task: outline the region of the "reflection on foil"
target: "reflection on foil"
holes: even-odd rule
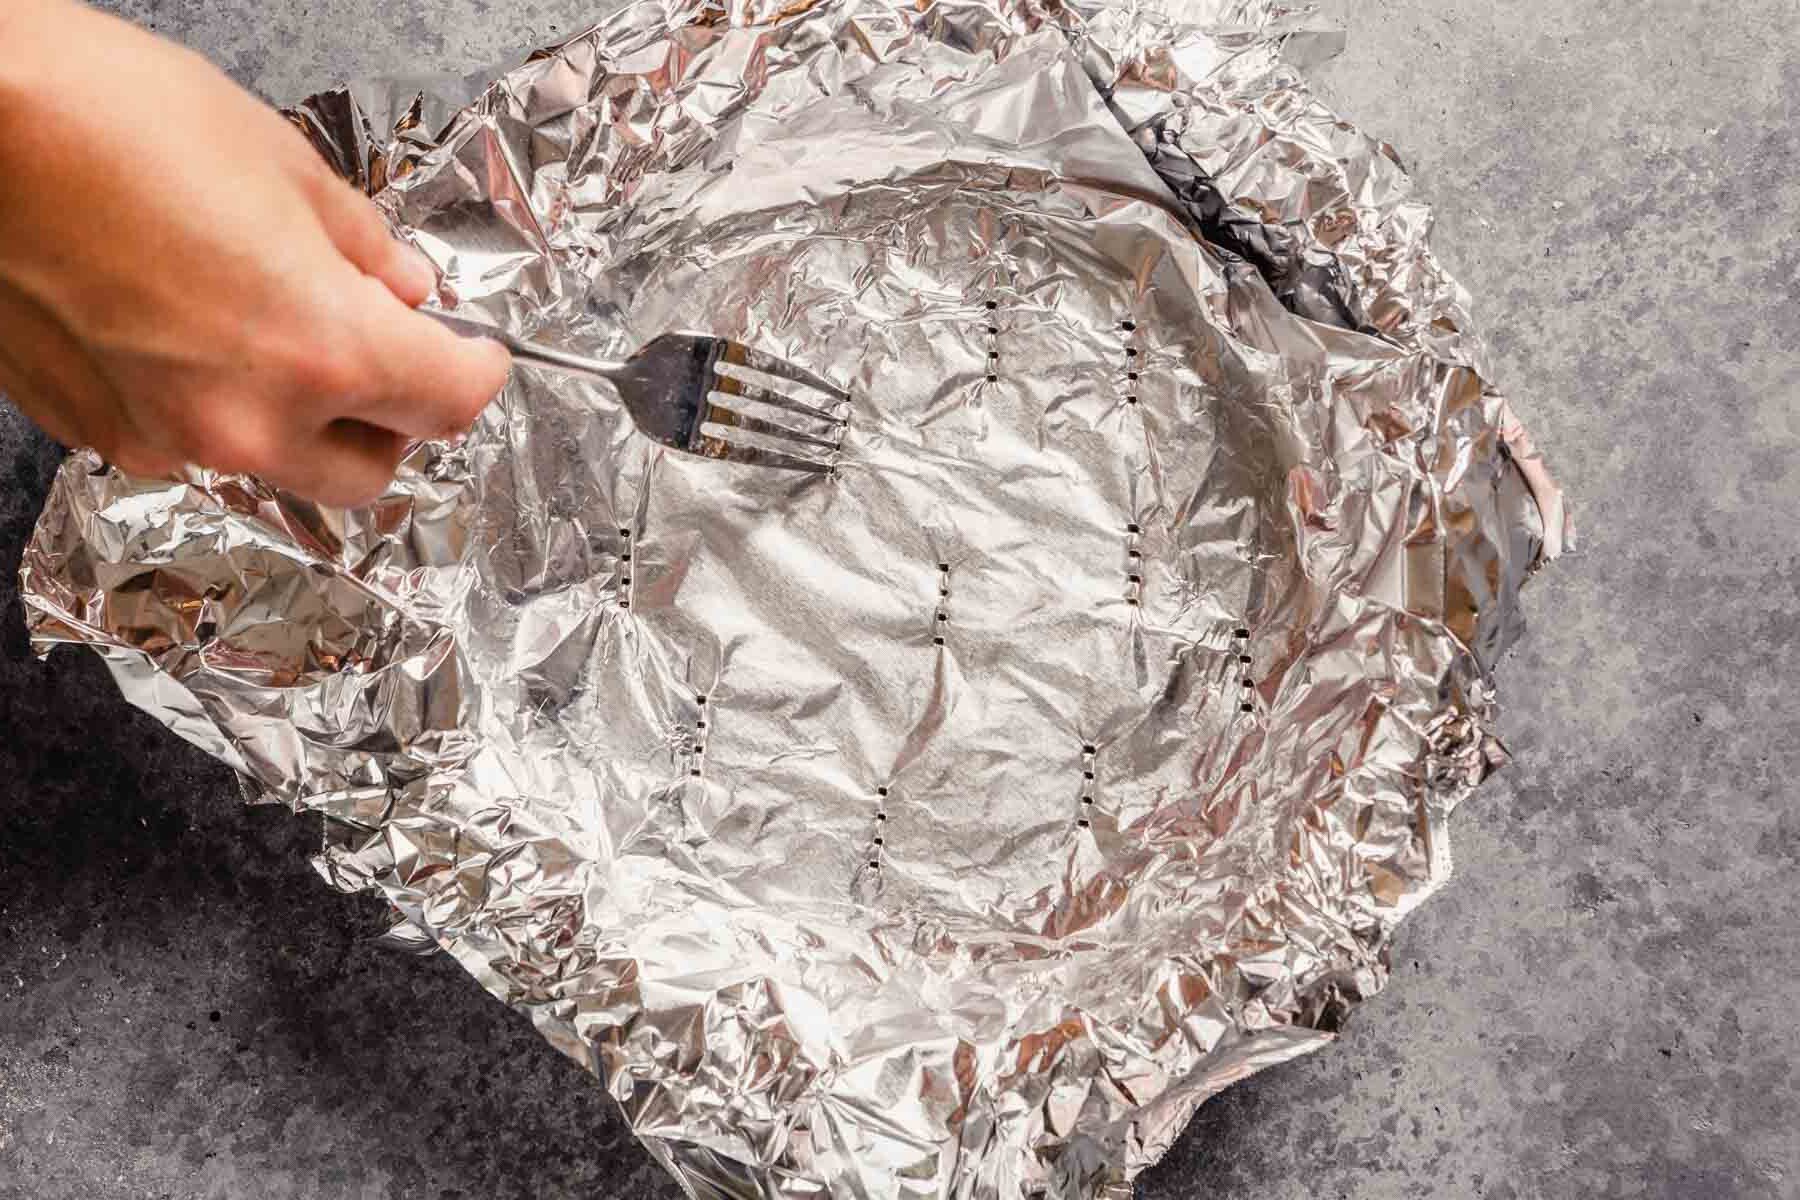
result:
[[[1208,1094],[1319,1045],[1383,981],[1395,923],[1448,875],[1448,813],[1498,761],[1490,668],[1520,630],[1519,585],[1568,538],[1559,494],[1487,374],[1459,290],[1428,250],[1429,215],[1391,155],[1324,109],[1281,56],[1309,33],[1265,0],[1062,7],[1025,0],[718,5],[674,0],[621,8],[593,30],[450,100],[363,88],[317,96],[294,119],[444,270],[440,299],[547,342],[614,357],[666,329],[701,329],[789,358],[853,392],[853,418],[835,479],[684,459],[643,440],[602,389],[522,369],[463,445],[420,444],[387,498],[358,512],[323,511],[247,478],[129,479],[81,453],[66,463],[22,568],[35,644],[95,646],[131,700],[251,778],[264,796],[326,817],[320,872],[344,890],[378,889],[401,917],[396,944],[441,947],[603,1081],[643,1140],[696,1196],[1079,1197],[1124,1195]]]

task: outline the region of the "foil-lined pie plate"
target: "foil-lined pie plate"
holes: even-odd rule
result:
[[[1448,874],[1448,812],[1501,757],[1492,728],[1492,663],[1519,632],[1518,587],[1568,536],[1559,495],[1485,372],[1460,292],[1429,255],[1428,218],[1390,154],[1329,114],[1280,57],[1302,25],[1261,3],[1089,6],[845,1],[772,7],[639,3],[495,80],[463,107],[371,87],[321,94],[294,118],[444,271],[440,300],[542,341],[613,357],[670,328],[729,336],[828,378],[854,397],[835,473],[806,475],[675,456],[639,436],[603,387],[521,369],[466,443],[418,445],[389,496],[364,511],[325,512],[245,478],[130,479],[81,454],[66,464],[23,567],[35,643],[99,648],[131,699],[247,775],[262,794],[327,818],[320,870],[338,887],[381,891],[402,919],[397,941],[442,948],[604,1082],[639,1135],[695,1196],[994,1197],[1122,1195],[1208,1094],[1327,1041],[1352,1005],[1381,988],[1394,924]]]

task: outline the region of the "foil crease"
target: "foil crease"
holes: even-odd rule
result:
[[[398,948],[445,951],[604,1084],[643,1141],[695,1197],[1119,1197],[1211,1093],[1328,1041],[1353,1006],[1382,988],[1395,924],[1448,877],[1448,814],[1504,756],[1494,730],[1493,664],[1521,632],[1520,584],[1570,540],[1560,494],[1490,376],[1461,291],[1430,254],[1430,218],[1392,152],[1341,121],[1309,91],[1292,63],[1331,49],[1331,35],[1262,0],[1052,5],[1023,0],[700,2],[635,3],[490,82],[344,88],[312,98],[291,117],[442,269],[439,303],[604,356],[676,327],[735,337],[828,376],[854,393],[850,432],[833,478],[686,459],[642,440],[603,390],[521,369],[462,444],[419,443],[387,497],[361,511],[323,510],[247,477],[127,478],[84,451],[66,461],[21,567],[33,643],[97,649],[130,700],[242,773],[262,798],[324,816],[323,877],[391,902]]]

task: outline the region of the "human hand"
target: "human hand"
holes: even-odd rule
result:
[[[0,390],[65,445],[90,445],[128,473],[162,475],[190,464],[257,475],[322,503],[347,506],[373,500],[391,479],[409,438],[450,436],[466,428],[506,380],[509,356],[496,342],[462,339],[412,309],[429,296],[436,278],[424,255],[392,238],[375,206],[335,175],[291,125],[194,53],[69,0],[0,0],[0,288]]]

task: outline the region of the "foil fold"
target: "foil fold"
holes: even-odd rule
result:
[[[464,443],[415,445],[389,495],[365,510],[326,511],[246,477],[128,478],[83,451],[66,461],[20,570],[33,644],[98,650],[130,700],[243,774],[262,798],[324,817],[323,877],[391,902],[398,949],[445,951],[605,1085],[645,1144],[696,1197],[1121,1197],[1209,1094],[1324,1043],[1385,978],[1392,930],[1449,875],[1449,813],[1505,756],[1494,734],[1494,664],[1522,632],[1521,584],[1571,541],[1560,493],[1491,376],[1461,291],[1429,251],[1430,217],[1391,150],[1343,123],[1309,92],[1293,61],[1330,50],[1333,35],[1263,0],[1067,5],[1004,1],[761,3],[636,3],[490,81],[342,88],[297,107],[292,120],[443,272],[437,301],[605,357],[673,327],[733,336],[835,380],[856,398],[834,478],[685,460],[641,439],[603,390],[521,369]]]

